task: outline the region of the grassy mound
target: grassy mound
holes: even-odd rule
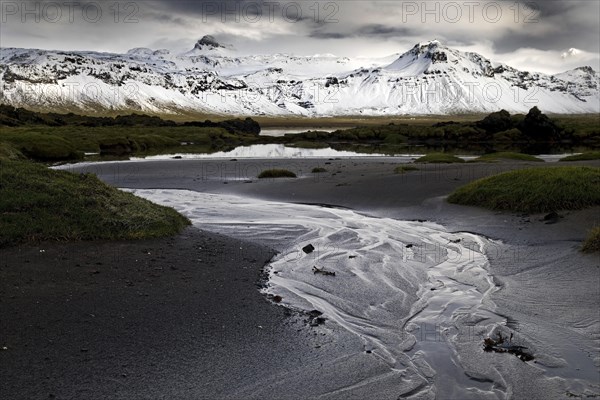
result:
[[[0,139],[5,139],[3,141],[29,158],[36,160],[43,161],[74,160],[83,158],[83,153],[75,149],[69,141],[57,136],[49,134],[44,134],[32,132],[28,132],[11,138],[6,134],[3,133]]]
[[[582,251],[587,252],[600,252],[600,226],[593,228],[587,238],[582,247]]]
[[[416,167],[411,165],[402,165],[395,168],[394,171],[397,174],[403,174],[407,172],[416,171],[417,171],[420,169]]]
[[[271,170],[266,170],[260,173],[258,176],[259,179],[274,178],[297,178],[296,174],[288,170],[284,169],[269,169]]]
[[[73,174],[68,172],[51,170],[41,165],[23,161],[10,161],[5,158],[0,158],[0,235],[0,247],[14,244],[47,240],[139,239],[165,236],[175,234],[191,223],[187,219],[172,209],[156,205],[150,202],[106,185],[95,176],[90,174]]]
[[[526,212],[546,212],[567,209],[580,209],[600,204],[600,168],[582,167],[555,167],[553,168],[540,168],[519,170],[505,173],[472,182],[458,189],[448,197],[450,203],[478,206],[494,210],[504,210]]]
[[[505,160],[532,161],[530,162],[544,162],[544,160],[531,155],[519,153],[509,152],[497,152],[483,155],[468,162],[493,162],[504,159]]]
[[[431,153],[417,159],[414,163],[463,163],[466,162],[462,159],[450,154],[440,153]]]
[[[573,155],[560,159],[560,161],[566,161],[564,162],[575,161],[581,161],[596,160],[600,160],[600,151],[595,151],[593,152],[588,152],[577,155]]]
[[[313,168],[311,172],[314,173],[326,173],[327,171],[327,169],[320,167],[317,167]]]

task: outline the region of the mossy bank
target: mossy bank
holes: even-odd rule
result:
[[[465,205],[478,206],[494,210],[501,210],[532,213],[565,210],[576,210],[600,205],[600,168],[586,167],[541,167],[508,172],[474,181],[454,191],[448,198],[448,202]]]
[[[0,157],[0,239],[0,247],[25,243],[48,241],[115,239],[141,239],[174,235],[190,224],[189,220],[170,208],[159,206],[130,194],[104,184],[93,174],[73,174],[68,172],[51,170],[44,166],[26,161],[10,160],[6,157]]]

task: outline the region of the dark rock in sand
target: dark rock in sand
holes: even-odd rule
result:
[[[559,222],[559,221],[561,217],[558,213],[554,212],[551,212],[543,217],[542,221],[543,221],[547,224],[553,224]]]
[[[313,245],[311,244],[308,245],[302,248],[302,251],[307,254],[308,254],[312,253],[315,249]]]

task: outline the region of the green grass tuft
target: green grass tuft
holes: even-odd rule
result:
[[[397,174],[403,174],[407,172],[416,171],[417,171],[420,169],[416,167],[411,165],[400,165],[395,168],[394,171]]]
[[[588,152],[577,155],[573,155],[560,159],[560,161],[568,162],[573,161],[581,161],[596,160],[600,160],[600,151],[596,151],[592,152]]]
[[[25,158],[23,154],[18,150],[9,144],[8,143],[0,142],[0,159],[5,158],[3,159],[12,160],[20,160]]]
[[[449,202],[458,204],[478,206],[494,210],[505,210],[519,212],[543,212],[581,209],[593,206],[600,205],[600,168],[584,167],[543,167],[509,172],[477,180],[458,189],[447,198]]]
[[[431,153],[417,159],[414,163],[463,163],[466,162],[462,159],[450,154],[440,153]]]
[[[327,169],[320,167],[317,167],[313,168],[311,172],[314,173],[326,173],[327,171]]]
[[[0,159],[0,238],[0,247],[4,246],[30,242],[66,240],[137,239],[168,236],[179,232],[191,222],[173,209],[156,205],[148,201],[104,184],[93,174],[75,174],[64,171],[55,171],[31,162]]]
[[[282,169],[269,169],[271,170],[266,170],[261,172],[258,176],[259,179],[274,178],[297,178],[296,174],[288,170]]]
[[[600,225],[591,230],[582,247],[582,251],[589,253],[596,252],[600,252]]]
[[[544,162],[544,160],[531,155],[519,153],[509,152],[497,152],[483,155],[468,162],[493,162],[504,159],[507,160],[530,161],[533,162]]]

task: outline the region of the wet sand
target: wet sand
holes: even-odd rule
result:
[[[258,290],[263,266],[273,255],[272,251],[263,247],[190,228],[177,238],[150,241],[59,244],[47,243],[2,251],[0,274],[0,314],[1,318],[0,345],[8,349],[0,351],[0,398],[7,399],[140,399],[300,398],[338,389],[328,376],[333,372],[360,379],[377,372],[378,364],[363,354],[347,357],[345,347],[358,347],[351,337],[333,327],[308,329],[303,317],[271,304]],[[343,339],[344,343],[333,343],[332,336]],[[365,368],[361,371],[350,371],[357,364]]]
[[[261,272],[272,253],[271,249],[191,228],[177,238],[127,243],[48,244],[0,250],[0,345],[9,348],[0,352],[0,395],[4,398],[303,398],[397,398],[403,383],[385,376],[388,367],[364,351],[359,340],[332,323],[310,328],[303,317],[271,303],[258,290]],[[421,170],[401,175],[392,173],[396,162],[388,158],[363,160],[314,160],[166,161],[86,166],[77,170],[95,172],[104,180],[118,187],[185,189],[299,203],[337,205],[373,215],[412,220],[425,219],[440,223],[452,231],[471,231],[505,242],[490,256],[492,273],[501,289],[492,296],[515,329],[542,349],[549,336],[558,335],[563,343],[573,343],[573,348],[589,348],[589,342],[598,343],[599,269],[597,256],[582,255],[576,250],[588,229],[599,222],[599,209],[563,213],[557,224],[546,224],[539,215],[500,213],[446,204],[443,197],[459,186],[477,178],[516,168],[537,167],[539,163],[513,163],[420,166]],[[548,379],[552,369],[577,375],[577,368],[559,370],[563,353],[574,353],[571,365],[585,356],[566,348],[554,350],[553,357],[541,357],[541,367],[527,365],[511,355],[500,363],[501,375],[510,377],[503,390],[510,398],[565,398],[567,388],[560,378]],[[293,169],[301,178],[294,180],[256,180],[257,173],[272,166]],[[480,370],[482,356],[494,366],[494,355],[473,352],[481,344],[465,343],[464,364]],[[316,165],[329,169],[326,174],[310,174]],[[587,354],[598,366],[598,354]],[[451,394],[438,393],[438,398],[452,398]],[[578,164],[599,166],[598,161]]]

